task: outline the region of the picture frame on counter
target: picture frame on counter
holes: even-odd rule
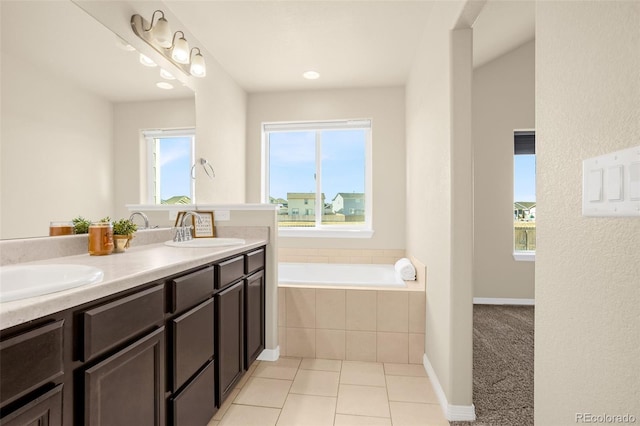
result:
[[[196,211],[198,210],[192,212],[199,214],[201,218],[200,224],[195,217],[191,215],[191,224],[194,230],[193,233],[193,238],[215,238],[214,211]],[[182,220],[183,215],[187,212],[181,211],[177,214],[174,226],[178,227]]]

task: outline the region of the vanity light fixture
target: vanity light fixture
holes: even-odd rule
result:
[[[171,32],[168,21],[164,18],[164,12],[160,10],[157,10],[153,12],[150,28],[144,30],[150,32],[152,36],[159,45],[164,48],[170,48],[172,44],[172,37]],[[154,20],[156,13],[160,13],[161,16],[158,20],[154,26]]]
[[[150,23],[144,19],[141,15],[135,14],[131,17],[131,25],[135,34],[158,52],[188,75],[196,77],[206,77],[206,65],[200,48],[194,47],[191,51],[183,31],[177,31],[172,35],[168,23],[162,10],[155,10],[152,16]],[[160,17],[156,20],[157,14]]]
[[[171,51],[171,55],[172,59],[179,63],[184,64],[189,64],[189,48],[187,40],[186,40],[182,31],[176,31],[173,37],[173,41]],[[179,32],[181,35],[179,39],[175,39]]]
[[[191,51],[190,57],[191,57],[190,73],[196,77],[206,77],[206,67],[203,55],[201,53],[199,48],[195,47]],[[197,53],[193,54],[196,49]]]

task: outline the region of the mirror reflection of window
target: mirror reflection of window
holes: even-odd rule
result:
[[[143,131],[147,147],[147,202],[151,204],[195,204],[195,192],[194,181],[191,177],[191,168],[195,160],[195,129],[180,129],[176,130],[161,130]]]

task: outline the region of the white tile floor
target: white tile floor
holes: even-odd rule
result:
[[[422,365],[291,358],[284,357],[275,362],[255,362],[207,426],[359,426],[407,426],[411,425],[430,426],[450,425],[443,415],[430,382]]]

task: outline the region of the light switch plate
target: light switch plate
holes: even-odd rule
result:
[[[617,216],[640,217],[640,145],[623,150],[584,160],[583,165],[583,201],[582,206],[583,216],[598,216],[602,217]]]

